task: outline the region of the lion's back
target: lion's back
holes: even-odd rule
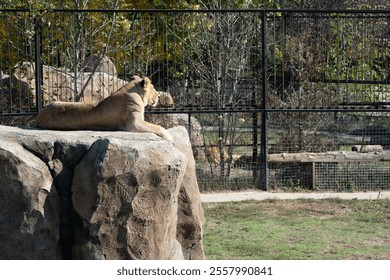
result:
[[[35,120],[35,126],[43,129],[66,130],[123,130],[126,124],[124,124],[128,110],[133,111],[139,111],[141,108],[137,105],[141,102],[136,96],[132,96],[129,94],[124,94],[122,95],[116,95],[109,97],[97,104],[73,102],[54,102],[44,107]]]
[[[95,104],[91,104],[79,102],[62,102],[58,101],[50,104],[44,107],[39,113],[35,119],[35,126],[39,128],[50,129],[78,129],[77,125],[78,126],[82,124],[82,120],[81,116],[86,114],[95,108]]]
[[[145,78],[140,81],[136,79],[116,92],[116,93],[96,104],[67,102],[55,102],[45,107],[38,115],[35,121],[35,125],[40,128],[48,129],[71,130],[128,130],[133,128],[136,121],[139,124],[144,124],[144,109],[146,105],[156,106],[158,99],[158,94],[155,90],[149,79]]]

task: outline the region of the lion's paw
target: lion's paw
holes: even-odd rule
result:
[[[164,138],[169,141],[172,142],[173,142],[173,138],[171,134],[168,132],[166,132],[166,134]]]
[[[169,141],[169,142],[173,142],[173,138],[172,136],[166,129],[162,128],[161,131],[161,137]]]

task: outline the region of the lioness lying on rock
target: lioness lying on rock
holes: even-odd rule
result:
[[[149,78],[146,77],[142,79],[138,76],[134,76],[132,81],[121,88],[113,95],[95,104],[78,102],[54,102],[45,107],[38,115],[35,120],[35,125],[39,128],[61,130],[96,130],[115,131],[117,130],[139,132],[151,132],[167,140],[172,142],[173,139],[169,132],[162,127],[145,121],[144,118],[144,109],[146,105],[156,106],[158,101],[159,96]]]

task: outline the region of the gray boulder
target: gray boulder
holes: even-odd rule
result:
[[[149,133],[113,132],[26,130],[4,126],[0,126],[0,236],[1,242],[0,259],[204,259],[202,234],[204,216],[195,174],[195,165],[187,132],[182,126],[173,128],[169,130],[175,139],[173,144]]]
[[[106,73],[113,76],[117,76],[117,70],[114,63],[113,62],[109,57],[105,56],[101,56],[96,54],[93,54],[86,57],[84,63],[84,67],[83,71],[86,72],[101,72]]]
[[[61,259],[59,240],[59,202],[57,193],[53,184],[53,180],[45,163],[24,148],[17,142],[0,139],[0,259]]]
[[[68,69],[64,69],[46,65],[42,65],[42,77],[43,83],[42,87],[43,99],[46,104],[56,101],[74,101],[97,102],[111,95],[128,82],[122,79],[118,78],[116,74],[103,71],[105,69],[98,68],[99,71],[93,72],[89,72],[81,71],[76,73]],[[15,65],[13,75],[11,79],[11,87],[14,92],[24,100],[30,100],[35,106],[35,64],[31,62],[22,62]]]

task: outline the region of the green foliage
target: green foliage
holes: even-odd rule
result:
[[[12,66],[32,52],[34,29],[34,19],[40,19],[44,29],[51,33],[43,37],[43,46],[46,51],[43,58],[46,65],[59,59],[64,67],[79,71],[83,63],[82,59],[90,53],[101,55],[105,54],[113,58],[119,72],[145,73],[161,65],[167,66],[164,75],[172,79],[182,81],[185,77],[202,78],[207,81],[224,77],[219,88],[205,88],[206,94],[217,92],[217,96],[225,88],[235,88],[240,77],[248,78],[251,69],[261,67],[253,64],[253,56],[260,57],[254,48],[256,36],[247,36],[251,34],[259,36],[259,21],[245,14],[190,14],[176,15],[157,14],[155,18],[147,14],[127,13],[91,13],[65,14],[48,12],[55,8],[100,9],[193,9],[280,8],[286,5],[285,1],[271,0],[200,1],[184,0],[179,1],[165,0],[117,1],[103,0],[92,1],[88,0],[27,0],[5,0],[0,3],[2,8],[27,8],[31,12],[11,14],[0,13],[0,49],[9,51],[9,56],[1,57],[2,65]],[[287,101],[289,105],[303,105],[295,104],[294,94],[298,93],[300,99],[305,101],[305,106],[316,106],[343,101],[337,97],[331,100],[330,96],[333,89],[325,86],[320,91],[320,96],[310,88],[310,80],[352,80],[376,82],[387,80],[389,76],[389,46],[383,41],[376,41],[376,33],[385,38],[383,25],[375,26],[375,20],[355,20],[343,19],[341,14],[332,15],[328,17],[340,17],[339,21],[323,19],[314,25],[297,22],[300,32],[284,34],[275,20],[281,18],[282,13],[269,14],[271,21],[267,25],[270,30],[276,29],[277,34],[268,34],[269,38],[282,34],[284,38],[274,41],[267,49],[268,64],[276,84],[270,83],[270,89],[282,96],[285,92],[277,92],[284,75],[289,77],[285,82],[290,82],[288,90],[292,92]],[[346,85],[342,90],[348,93],[354,100],[375,101],[373,97],[367,95],[363,85]],[[234,90],[219,99],[221,103],[233,103]],[[317,1],[297,1],[294,5],[309,4]],[[7,32],[8,26],[15,28],[19,32]],[[325,47],[324,52],[318,53],[319,47]],[[30,50],[28,54],[22,52],[26,49]],[[219,98],[211,94],[210,98]],[[49,48],[54,45],[57,49]]]
[[[333,21],[331,28],[334,40],[326,42],[329,44],[329,71],[325,71],[328,79],[360,80],[361,81],[382,81],[386,78],[385,59],[386,50],[385,45],[378,45],[375,41],[374,36],[380,35],[380,30],[370,29],[371,35],[364,32],[366,25],[373,24],[366,20],[354,21],[341,19],[338,21]],[[358,30],[363,30],[363,32],[355,32]]]

